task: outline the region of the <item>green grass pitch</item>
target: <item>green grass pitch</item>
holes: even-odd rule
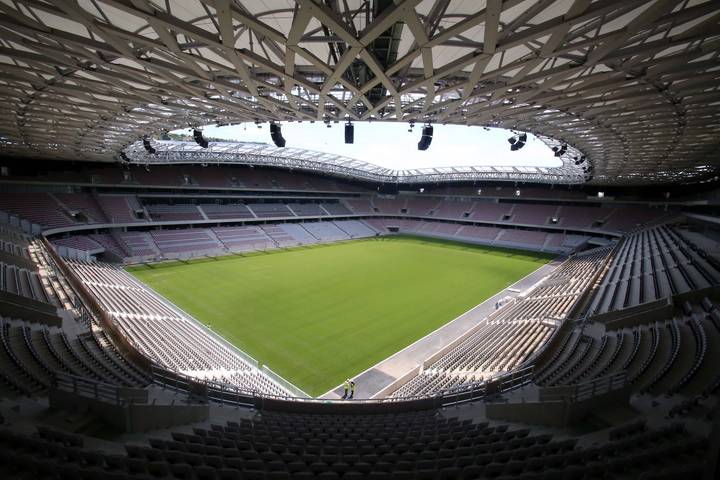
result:
[[[228,257],[132,267],[127,270],[225,338],[311,395],[321,395],[349,377],[356,375],[453,319],[539,267],[551,259],[548,255],[403,236],[396,236]]]

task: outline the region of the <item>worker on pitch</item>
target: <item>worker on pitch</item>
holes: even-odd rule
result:
[[[344,383],[344,394],[341,399],[351,399],[354,397],[355,389],[355,384],[354,380],[346,379]]]
[[[348,379],[347,378],[344,382],[343,387],[344,385],[344,394],[342,397],[342,399],[346,399],[348,396],[348,394],[350,386],[350,380]]]

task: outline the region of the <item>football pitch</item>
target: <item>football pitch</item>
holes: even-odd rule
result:
[[[486,247],[407,236],[395,236],[215,258],[130,267],[132,274],[232,343],[312,396],[321,395],[348,378],[356,375],[436,329],[548,262],[552,256],[537,253]]]

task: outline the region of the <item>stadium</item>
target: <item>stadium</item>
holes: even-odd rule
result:
[[[720,3],[709,0],[1,0],[0,35],[0,458],[0,474],[7,479],[199,479],[631,479],[720,478],[720,210]]]

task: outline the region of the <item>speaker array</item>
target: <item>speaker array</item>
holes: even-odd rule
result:
[[[516,151],[524,147],[527,140],[527,133],[522,133],[512,137],[508,141],[511,145],[511,151]]]
[[[433,133],[433,127],[430,125],[426,125],[428,126],[423,127],[421,139],[418,143],[418,150],[427,150],[430,145],[432,141]]]
[[[148,138],[143,138],[143,146],[148,153],[153,155],[156,154],[156,149],[152,146]]]
[[[193,129],[193,135],[195,142],[203,148],[208,148],[209,144],[209,142],[203,137],[202,132],[201,130],[197,129]]]
[[[278,147],[285,147],[286,142],[281,133],[281,128],[280,124],[274,123],[270,123],[270,129],[271,137],[274,143]]]

